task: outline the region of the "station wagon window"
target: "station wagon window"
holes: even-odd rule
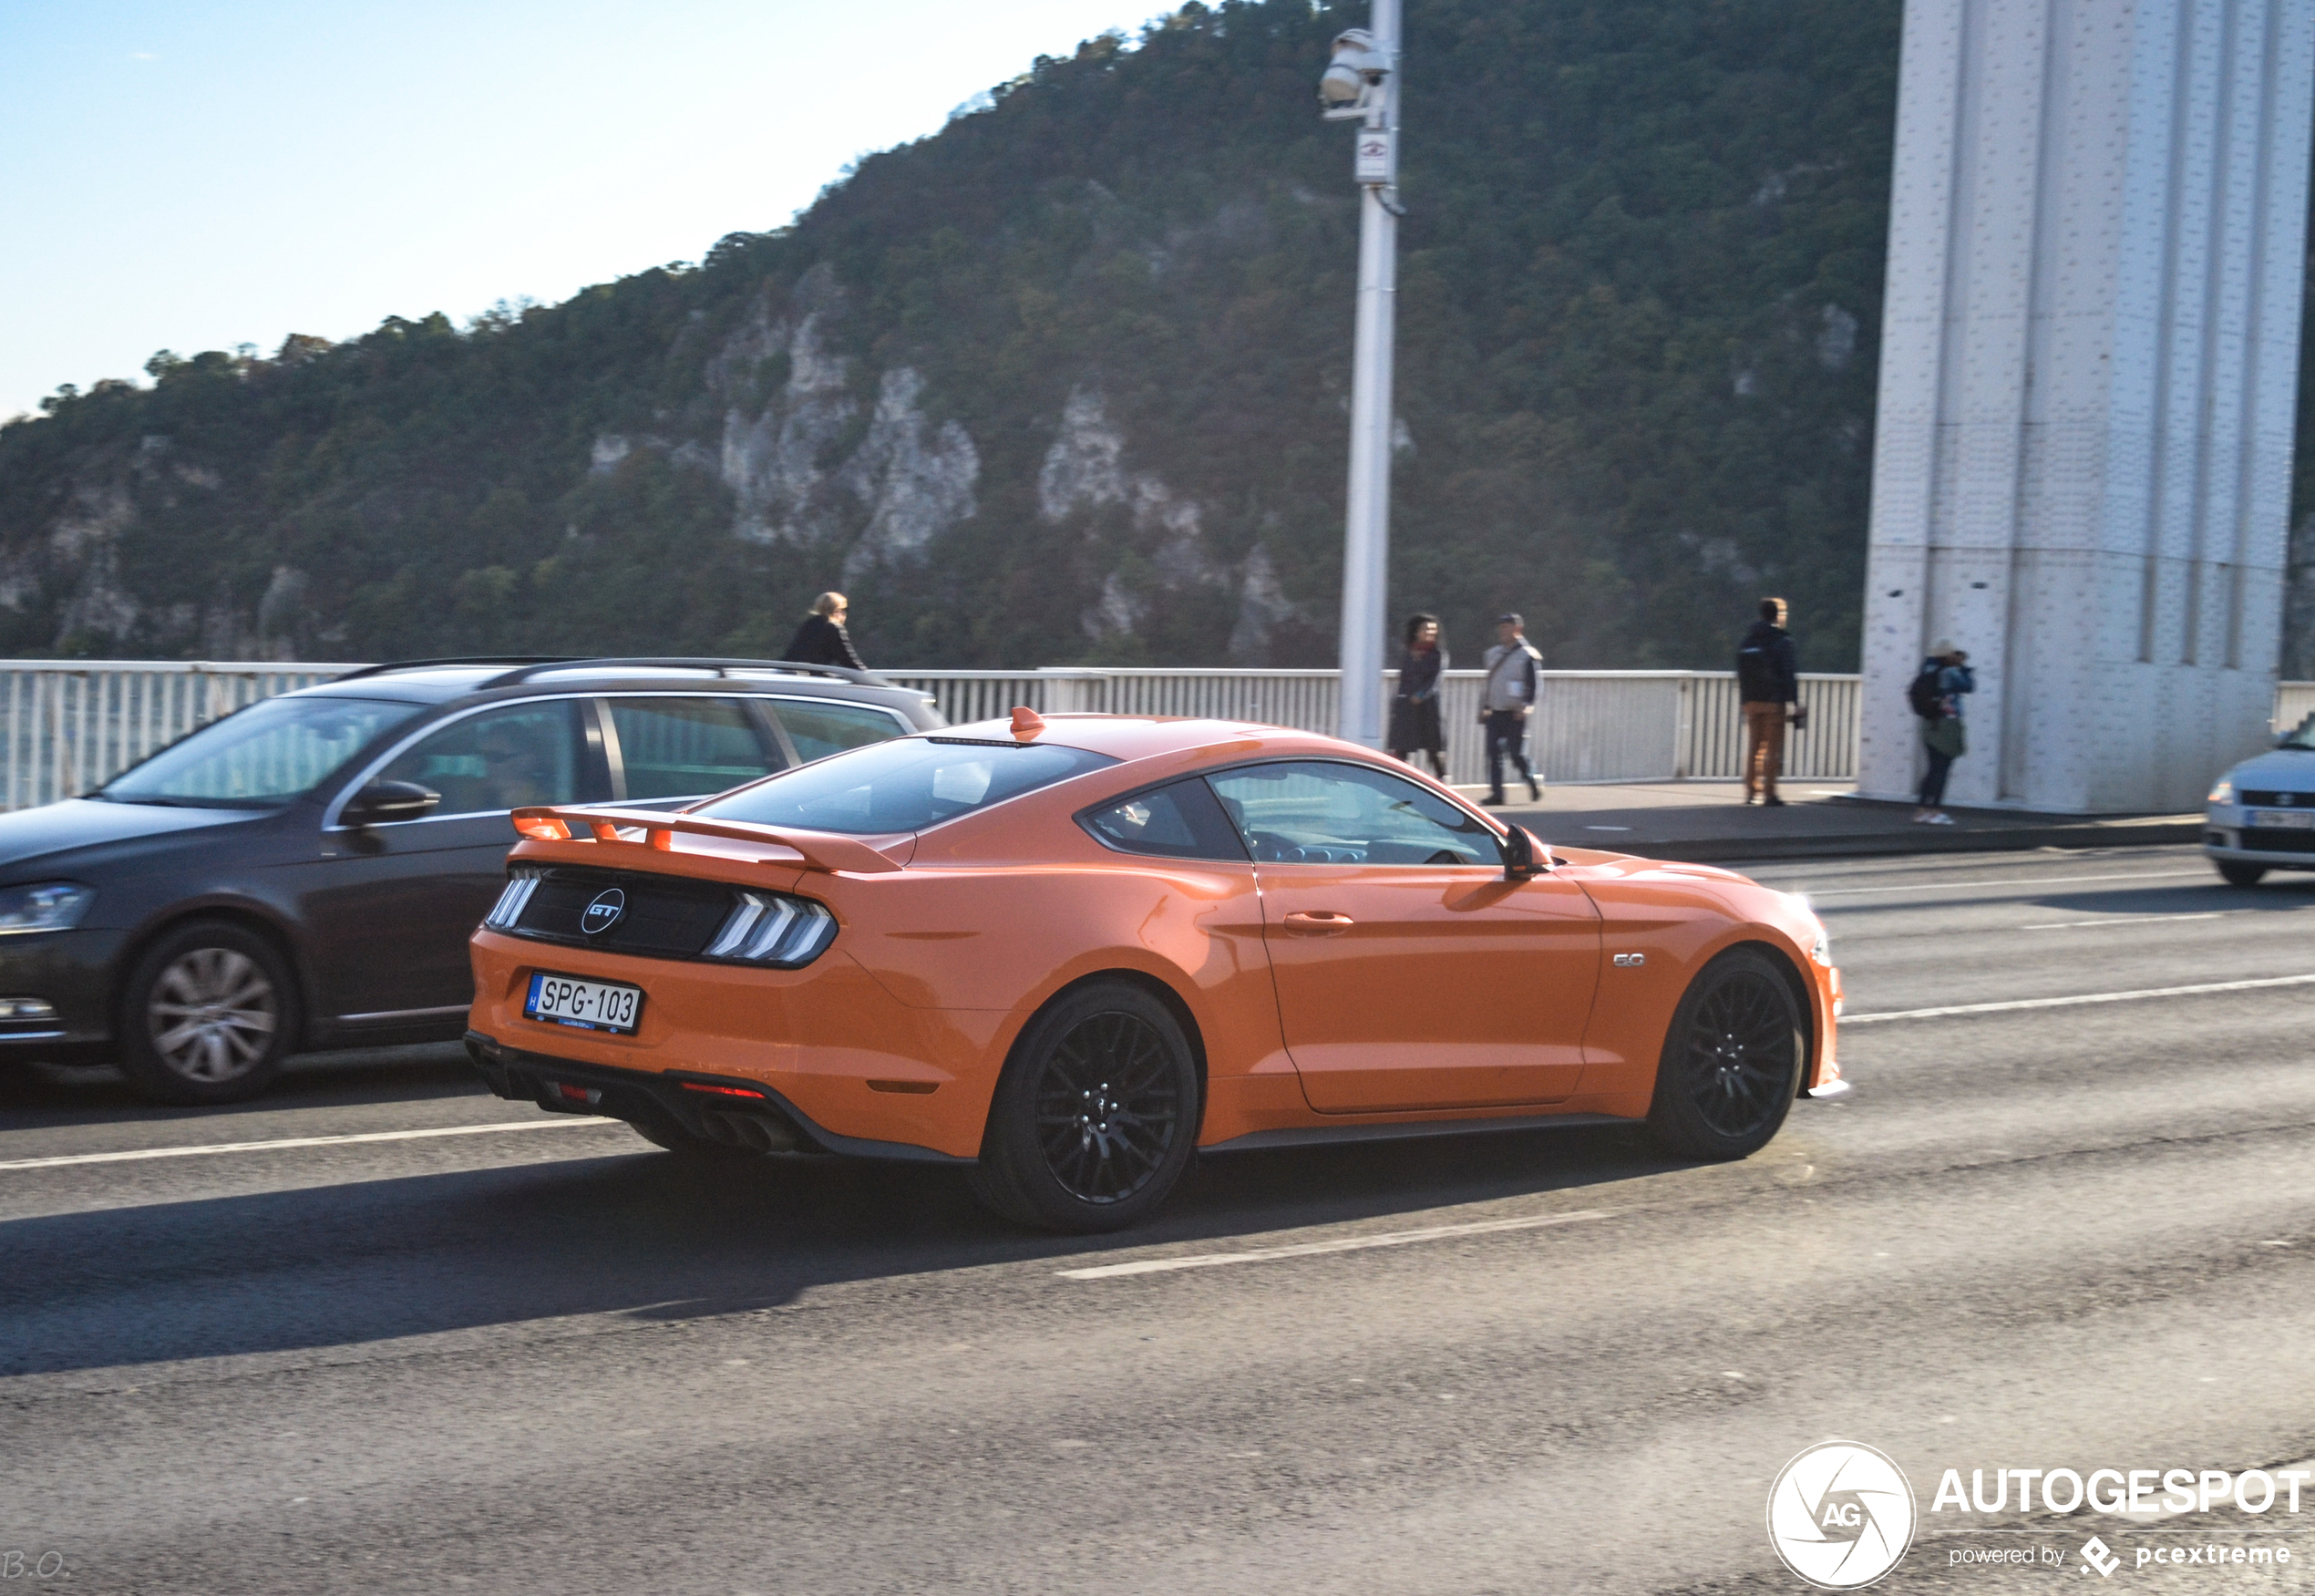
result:
[[[318,695],[280,696],[259,702],[198,730],[114,779],[101,789],[101,796],[114,801],[221,808],[257,807],[285,802],[318,786],[372,740],[398,722],[417,717],[419,706],[403,702]]]
[[[1035,745],[934,736],[889,740],[810,763],[701,806],[695,812],[733,820],[856,834],[915,831],[1117,761],[1106,756],[1056,745]]]
[[[768,701],[792,744],[799,761],[808,762],[850,749],[894,738],[911,729],[888,712],[875,708],[822,702],[774,699]]]
[[[504,811],[517,807],[585,801],[580,790],[581,735],[576,702],[565,698],[479,712],[456,720],[401,754],[378,773],[378,780],[414,782],[441,795],[435,817]]]
[[[715,794],[758,778],[780,767],[785,761],[768,749],[742,702],[731,698],[657,696],[610,699],[608,705],[624,779],[624,798],[637,800]]]
[[[1104,842],[1122,851],[1164,857],[1242,861],[1248,855],[1234,826],[1203,780],[1195,777],[1132,797],[1082,816],[1083,822]]]
[[[1476,819],[1415,784],[1369,767],[1330,761],[1289,761],[1240,767],[1209,777],[1212,787],[1257,861],[1297,863],[1500,866],[1503,857],[1496,839]]]

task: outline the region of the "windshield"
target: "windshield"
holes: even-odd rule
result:
[[[1060,746],[933,737],[907,737],[830,756],[700,806],[695,812],[741,821],[852,834],[916,831],[1116,761],[1106,756]]]
[[[309,697],[291,695],[262,700],[198,730],[107,784],[97,795],[114,801],[225,808],[255,808],[287,802],[321,784],[383,731],[420,713],[420,706],[400,702],[324,695]]]
[[[2302,720],[2297,727],[2279,741],[2278,747],[2305,751],[2315,751],[2315,715],[2310,715]]]

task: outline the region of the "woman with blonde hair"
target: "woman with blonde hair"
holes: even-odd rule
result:
[[[800,625],[782,658],[796,664],[843,666],[857,670],[867,669],[852,643],[845,623],[849,606],[844,594],[829,591],[819,595],[812,606],[812,612]]]

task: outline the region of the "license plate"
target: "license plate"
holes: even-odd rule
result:
[[[2315,811],[2285,811],[2261,810],[2252,812],[2251,820],[2252,827],[2262,829],[2315,829]]]
[[[642,989],[631,985],[586,980],[541,972],[533,973],[523,1011],[527,1018],[543,1022],[624,1035],[634,1035],[644,994]]]

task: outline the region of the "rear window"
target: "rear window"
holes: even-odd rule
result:
[[[1035,789],[1118,762],[1109,757],[1063,746],[936,737],[907,737],[835,754],[698,807],[696,813],[746,822],[854,834],[918,831]]]

